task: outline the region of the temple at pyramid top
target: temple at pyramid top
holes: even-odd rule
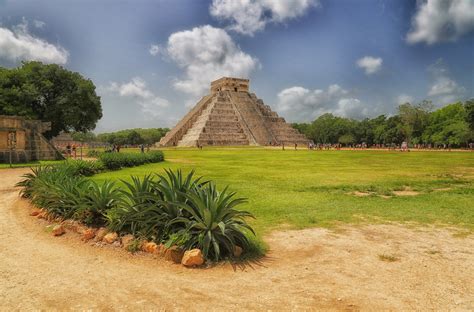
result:
[[[204,96],[160,141],[160,146],[204,146],[209,145],[222,146],[245,145],[286,145],[301,144],[305,145],[309,142],[306,137],[293,128],[282,118],[253,93],[249,92],[249,80],[229,77],[224,77],[211,82],[210,94]]]

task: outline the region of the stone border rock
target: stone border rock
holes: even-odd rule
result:
[[[51,224],[47,225],[47,230],[55,237],[64,235],[68,231],[80,235],[83,242],[94,241],[99,246],[109,245],[118,248],[122,248],[132,253],[140,251],[146,253],[157,255],[168,261],[188,267],[196,268],[201,267],[206,263],[201,250],[196,248],[189,250],[184,250],[177,246],[172,246],[168,248],[163,244],[158,244],[137,238],[130,234],[119,236],[118,233],[108,231],[105,227],[97,228],[88,227],[75,220],[64,220],[60,218],[56,218],[43,209],[34,208],[30,215],[39,219],[43,219]],[[239,246],[234,252],[234,256],[240,256],[242,250]]]

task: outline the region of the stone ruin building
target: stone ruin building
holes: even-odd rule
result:
[[[42,134],[51,129],[50,123],[37,120],[28,120],[21,117],[13,116],[6,116],[0,115],[0,163],[9,163],[11,154],[12,163],[21,163],[39,160],[51,160],[60,159],[63,157]]]
[[[210,94],[203,97],[177,125],[160,140],[160,146],[180,146],[184,147],[213,145],[218,146],[251,145],[260,145],[264,146],[271,145],[307,145],[309,141],[305,136],[297,131],[267,105],[253,93],[249,93],[249,80],[224,77],[211,83]]]

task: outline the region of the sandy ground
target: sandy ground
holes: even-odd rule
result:
[[[236,267],[228,264],[205,269],[188,269],[145,254],[131,255],[120,249],[100,248],[80,241],[77,234],[69,233],[56,239],[44,230],[46,222],[29,216],[30,205],[17,197],[18,190],[12,187],[26,169],[0,170],[0,311],[48,309],[103,310],[304,310],[474,310],[474,237],[453,237],[454,230],[386,225],[373,225],[361,227],[342,227],[335,231],[320,229],[275,232],[266,238],[271,250],[265,260]]]

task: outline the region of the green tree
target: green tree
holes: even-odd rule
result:
[[[421,143],[422,134],[428,124],[430,113],[432,109],[432,103],[429,101],[424,101],[416,105],[411,105],[410,103],[406,103],[399,106],[398,111],[403,125],[402,130],[406,141],[410,143]]]
[[[45,134],[48,138],[63,132],[77,131],[84,132],[94,129],[98,120],[102,117],[102,111],[100,97],[96,94],[94,85],[91,80],[86,79],[78,73],[72,72],[56,64],[46,64],[35,62],[24,62],[20,67],[11,69],[0,68],[0,114],[22,116],[32,119],[37,119],[51,122],[53,128]]]
[[[96,140],[96,136],[94,133],[90,132],[73,132],[72,131],[71,136],[73,139],[73,140],[83,142],[91,142]]]
[[[450,144],[454,146],[461,146],[467,144],[470,139],[472,139],[472,133],[466,120],[467,116],[467,113],[463,104],[461,103],[455,103],[446,106],[433,112],[430,117],[429,125],[423,134],[423,140],[430,143],[439,144]]]
[[[342,144],[347,146],[347,145],[355,143],[355,140],[353,135],[351,134],[345,134],[340,137],[339,136],[338,142]]]
[[[464,103],[464,105],[466,113],[466,122],[468,123],[471,130],[474,131],[474,99],[470,99]]]

